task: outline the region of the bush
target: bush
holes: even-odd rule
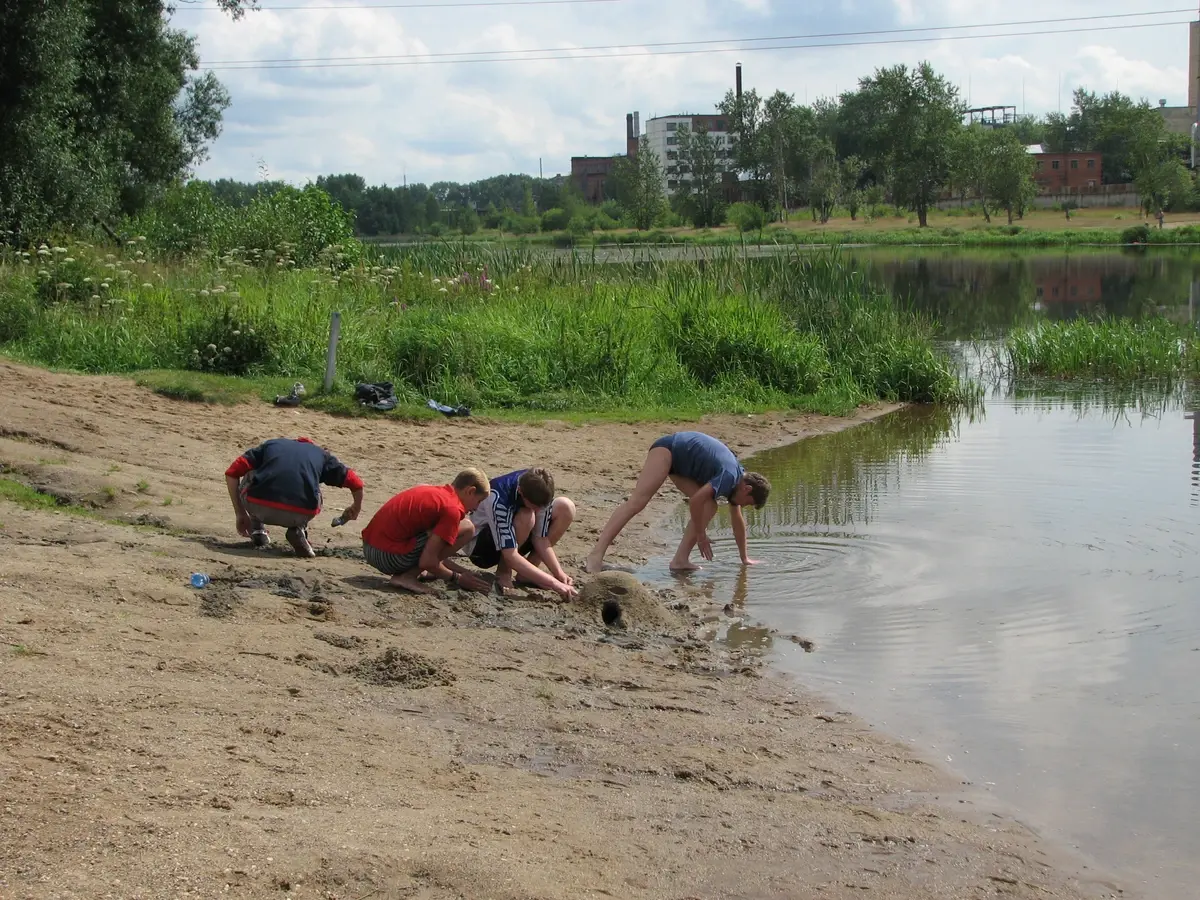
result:
[[[756,204],[743,202],[739,202],[730,206],[727,213],[727,220],[743,233],[751,231],[761,231],[767,224],[766,212]]]
[[[1147,244],[1150,240],[1150,230],[1147,224],[1143,223],[1131,226],[1122,230],[1120,239],[1122,244]]]
[[[532,234],[536,234],[539,230],[539,221],[537,217],[529,216],[510,215],[505,218],[502,227],[504,231],[517,236]]]
[[[23,340],[36,315],[36,307],[31,290],[25,290],[22,283],[16,281],[0,288],[0,344]]]
[[[269,193],[260,193],[243,209],[216,201],[207,185],[194,182],[169,191],[160,203],[129,224],[131,229],[146,237],[149,247],[171,255],[206,249],[221,256],[234,251],[265,254],[287,246],[289,259],[297,266],[313,265],[328,247],[338,245],[347,261],[357,261],[361,256],[361,246],[353,237],[352,217],[324,190],[311,185],[301,190],[285,185]]]
[[[192,350],[186,361],[187,368],[199,371],[228,375],[244,375],[269,371],[274,360],[273,347],[277,339],[274,329],[268,326],[256,328],[253,324],[238,319],[227,306],[219,315],[190,329],[187,341]]]
[[[542,232],[566,230],[571,220],[571,216],[569,212],[560,208],[553,208],[542,214],[540,223]]]

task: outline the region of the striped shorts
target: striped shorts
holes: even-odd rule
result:
[[[364,541],[363,546],[364,559],[371,566],[386,575],[397,575],[402,574],[416,567],[419,563],[421,555],[428,540],[428,532],[421,532],[416,537],[416,546],[408,552],[401,555],[389,553],[378,549]]]

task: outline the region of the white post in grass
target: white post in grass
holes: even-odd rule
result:
[[[335,376],[337,346],[340,333],[340,312],[334,311],[331,316],[330,333],[327,354],[326,368],[324,382],[324,390],[327,394],[332,388]]]

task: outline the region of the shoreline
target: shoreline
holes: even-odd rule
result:
[[[368,516],[396,489],[475,463],[498,475],[508,461],[545,463],[582,511],[560,554],[575,573],[598,528],[629,488],[659,425],[346,420],[304,410],[245,405],[217,409],[168,400],[118,377],[62,375],[0,361],[0,460],[15,479],[98,509],[96,519],[0,503],[0,636],[7,676],[0,685],[0,768],[11,813],[0,820],[0,891],[7,896],[289,896],[302,900],[354,900],[366,896],[541,898],[611,897],[738,898],[885,896],[897,900],[993,895],[1081,898],[1115,895],[1119,889],[1091,871],[1082,872],[1017,821],[958,802],[959,780],[772,668],[704,640],[722,612],[700,593],[674,588],[656,591],[651,615],[619,633],[600,627],[593,610],[532,595],[504,601],[449,590],[421,599],[387,590],[353,552],[358,537],[325,521],[344,501],[332,490],[313,532],[319,558],[300,562],[277,548],[254,553],[235,535],[220,473],[237,452],[272,434],[307,434],[364,474]],[[742,455],[881,416],[899,406],[866,409],[847,420],[807,416],[720,416],[701,423]],[[611,549],[612,562],[644,560],[676,498],[664,491]],[[186,585],[193,570],[214,579],[203,593]]]

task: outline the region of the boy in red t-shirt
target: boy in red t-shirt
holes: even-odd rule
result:
[[[430,589],[421,583],[420,577],[424,572],[473,590],[487,590],[487,583],[455,565],[447,566],[445,561],[453,554],[455,547],[466,543],[474,534],[474,527],[468,517],[490,493],[490,486],[486,475],[477,469],[465,469],[449,485],[419,485],[395,495],[375,514],[362,533],[364,557],[369,565],[389,576],[391,585],[417,593],[429,593]]]

